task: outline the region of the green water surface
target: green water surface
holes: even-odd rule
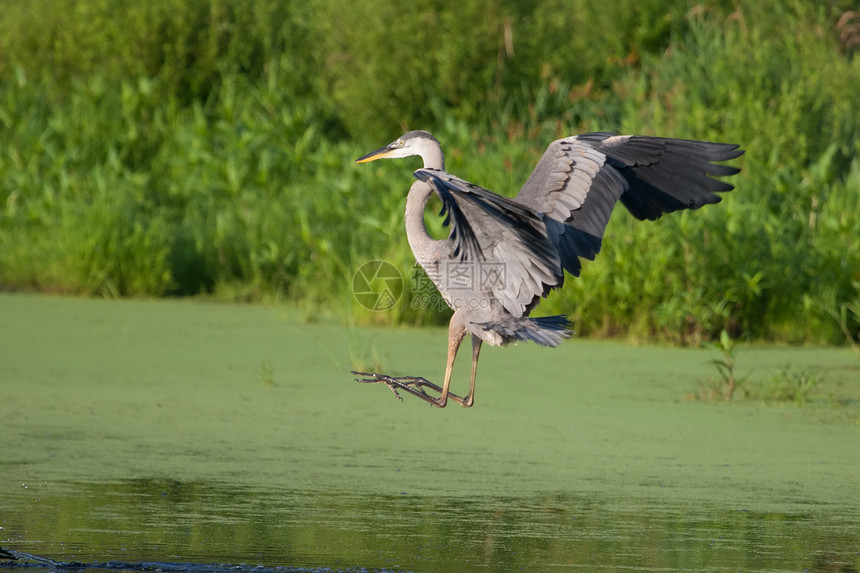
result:
[[[343,569],[358,567],[416,571],[855,571],[860,569],[860,358],[847,349],[741,347],[738,368],[765,377],[788,365],[821,375],[826,381],[813,402],[803,408],[746,401],[726,405],[685,399],[714,370],[708,350],[643,347],[573,339],[554,351],[525,344],[482,352],[475,408],[434,409],[408,395],[402,404],[384,386],[355,384],[347,371],[366,356],[381,359],[386,373],[419,375],[438,380],[444,368],[445,330],[347,328],[337,323],[308,324],[290,310],[184,301],[111,301],[0,294],[0,546],[68,562],[149,561],[252,564]],[[466,389],[466,361],[455,372],[455,391]]]

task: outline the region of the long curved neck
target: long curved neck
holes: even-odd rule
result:
[[[444,171],[444,156],[440,146],[436,140],[425,140],[420,150],[420,155],[423,160],[425,169],[434,169]]]
[[[429,183],[422,181],[416,181],[411,187],[406,199],[405,218],[406,233],[411,248],[416,259],[430,275],[431,271],[428,267],[438,260],[439,252],[443,242],[431,237],[427,231],[424,219],[424,211],[428,201],[433,192],[433,188]],[[444,170],[444,157],[438,141],[429,134],[425,137],[421,138],[417,153],[422,159],[426,169]]]
[[[438,249],[441,241],[435,239],[428,234],[424,219],[424,211],[427,203],[433,191],[430,184],[417,180],[411,187],[406,199],[405,216],[405,223],[407,238],[416,260],[426,269],[426,264],[432,260]],[[428,167],[425,159],[425,167]]]

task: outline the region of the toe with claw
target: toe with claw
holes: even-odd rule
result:
[[[445,393],[441,387],[422,377],[412,376],[395,377],[377,373],[351,371],[352,374],[361,377],[354,380],[361,383],[385,383],[396,397],[402,401],[402,397],[398,390],[407,392],[437,407],[444,407],[448,397],[464,405],[464,399],[450,392]],[[440,394],[440,397],[435,397],[428,394],[425,387]]]

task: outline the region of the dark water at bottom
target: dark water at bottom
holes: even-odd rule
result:
[[[722,508],[717,505],[590,495],[543,495],[531,498],[477,497],[473,498],[365,494],[317,491],[262,491],[216,483],[189,483],[155,480],[134,480],[108,484],[72,483],[23,487],[19,494],[4,500],[1,536],[6,546],[63,562],[74,562],[148,568],[226,570],[286,567],[289,571],[360,568],[419,571],[501,571],[572,570],[595,571],[802,571],[843,572],[858,571],[860,535],[857,517],[825,505],[796,506],[792,511],[770,513]]]

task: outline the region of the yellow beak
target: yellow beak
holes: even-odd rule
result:
[[[386,146],[371,152],[357,159],[355,163],[364,163],[387,157],[391,152],[390,146]]]

